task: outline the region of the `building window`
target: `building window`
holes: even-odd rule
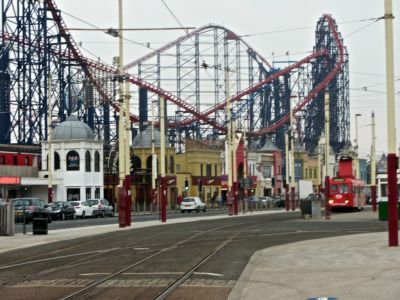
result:
[[[174,160],[173,156],[170,156],[170,174],[174,174],[175,170],[174,165]]]
[[[317,178],[317,171],[318,170],[314,169],[314,178]]]
[[[79,171],[80,164],[79,155],[76,151],[72,150],[67,153],[66,160],[66,167],[67,171]]]
[[[271,178],[272,176],[271,171],[272,169],[270,165],[264,165],[262,169],[262,173],[264,178]]]
[[[133,173],[138,171],[142,168],[141,163],[141,158],[135,155],[131,157],[131,168],[130,172]]]
[[[56,170],[60,169],[60,157],[58,153],[58,152],[55,151],[54,154],[54,170]]]
[[[85,171],[87,172],[91,172],[91,156],[89,151],[86,151],[85,156]]]
[[[92,188],[88,187],[86,189],[86,200],[91,199],[91,189]]]
[[[176,171],[179,172],[180,172],[180,164],[177,164],[176,167]]]
[[[100,172],[100,155],[98,151],[95,151],[95,172]]]
[[[100,188],[98,187],[96,187],[95,192],[95,197],[96,199],[100,198]]]
[[[206,175],[207,177],[211,177],[211,174],[212,168],[211,164],[207,164],[206,167]]]
[[[302,178],[302,165],[301,161],[295,161],[295,178]]]
[[[80,189],[78,188],[68,188],[67,191],[67,197],[68,201],[80,200]]]

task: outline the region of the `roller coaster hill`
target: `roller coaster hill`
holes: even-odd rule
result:
[[[223,26],[209,25],[199,28],[124,66],[124,80],[128,82],[131,101],[139,110],[131,112],[132,132],[133,137],[148,124],[153,106],[156,127],[159,119],[159,101],[164,98],[166,106],[166,124],[169,143],[179,152],[185,152],[185,139],[223,139],[227,131],[227,103],[238,132],[247,131],[248,145],[257,150],[268,141],[273,141],[280,149],[284,149],[284,134],[289,130],[290,104],[292,100],[294,117],[294,138],[300,141],[308,152],[314,152],[324,128],[324,94],[329,92],[330,104],[330,144],[337,154],[350,141],[348,55],[335,21],[330,15],[325,14],[317,22],[315,33],[315,45],[309,55],[299,61],[282,64],[277,68],[265,59],[237,34]],[[93,60],[83,55],[63,19],[62,12],[53,0],[38,1],[28,0],[2,0],[2,19],[0,55],[0,143],[34,145],[48,138],[48,114],[50,110],[53,127],[64,121],[71,113],[88,124],[98,138],[104,141],[105,172],[114,172],[118,140],[119,94],[118,59],[113,66]],[[48,86],[49,79],[52,83],[49,91]]]

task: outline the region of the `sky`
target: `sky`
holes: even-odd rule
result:
[[[349,53],[350,89],[350,106],[351,140],[355,140],[355,114],[362,114],[358,119],[358,141],[360,155],[366,158],[370,151],[371,143],[371,112],[375,111],[376,121],[376,147],[378,155],[387,151],[386,98],[385,32],[383,20],[376,21],[370,20],[384,16],[384,0],[237,0],[149,0],[143,1],[123,0],[124,10],[124,28],[180,27],[199,27],[211,23],[225,26],[240,35],[248,35],[245,39],[253,48],[270,62],[286,57],[288,51],[290,60],[301,60],[314,47],[314,32],[317,21],[325,13],[329,13],[336,21]],[[55,0],[57,7],[64,12],[63,17],[68,28],[92,28],[92,25],[102,28],[118,28],[118,0]],[[150,52],[146,46],[149,42],[151,48],[158,48],[184,34],[182,29],[173,31],[124,31],[124,37],[132,42],[125,42],[124,50],[125,64]],[[102,32],[71,30],[75,42],[81,43],[83,55],[94,58],[100,57],[104,62],[111,63],[113,57],[118,55],[118,40]],[[393,1],[394,27],[395,74],[396,128],[400,128],[399,108],[400,90],[399,55],[399,44],[400,38],[399,25],[400,7],[397,1]],[[399,145],[400,134],[397,130],[397,144]]]

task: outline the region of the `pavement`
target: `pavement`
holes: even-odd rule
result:
[[[380,233],[367,233],[312,240],[272,247],[258,251],[254,254],[230,293],[228,300],[245,299],[314,299],[341,299],[386,299],[400,299],[400,247],[388,247],[388,232]],[[0,253],[47,243],[116,231],[127,230],[151,226],[163,226],[160,221],[136,222],[134,228],[120,228],[116,225],[105,225],[80,228],[52,230],[46,235],[19,234],[12,236],[0,236]],[[169,219],[167,224],[229,217],[225,216],[211,216],[195,219],[189,218]],[[369,218],[377,218],[376,213],[365,211],[361,216]],[[264,214],[284,212],[285,211],[259,211],[252,214]],[[335,220],[339,221],[346,218],[346,214],[334,216]],[[314,222],[313,219],[306,222]]]

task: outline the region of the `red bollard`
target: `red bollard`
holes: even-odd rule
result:
[[[131,226],[131,217],[132,219],[131,212],[132,207],[131,188],[131,179],[130,175],[126,175],[124,182],[125,194],[125,225],[127,226]]]
[[[330,181],[329,176],[326,176],[325,179],[325,219],[328,220],[330,219],[331,213],[329,201],[330,188],[329,181]]]
[[[233,185],[233,195],[234,199],[233,204],[233,213],[234,215],[238,215],[238,182],[234,182]]]
[[[286,184],[285,191],[285,205],[286,211],[289,211],[290,207],[289,206],[289,186],[290,185]]]
[[[167,200],[167,190],[166,179],[165,177],[161,177],[160,194],[161,216],[161,220],[163,223],[166,222],[167,218],[166,208]]]
[[[398,211],[397,204],[398,200],[397,177],[398,160],[396,154],[391,153],[387,155],[388,190],[388,211],[389,243],[389,247],[398,246]]]
[[[118,188],[119,193],[118,210],[118,217],[119,227],[121,228],[126,227],[126,220],[125,216],[126,212],[126,208],[125,201],[126,203],[125,194],[125,190],[124,186]]]
[[[372,207],[374,212],[376,212],[377,208],[376,195],[376,187],[377,186],[373,185],[371,187],[371,193]]]

